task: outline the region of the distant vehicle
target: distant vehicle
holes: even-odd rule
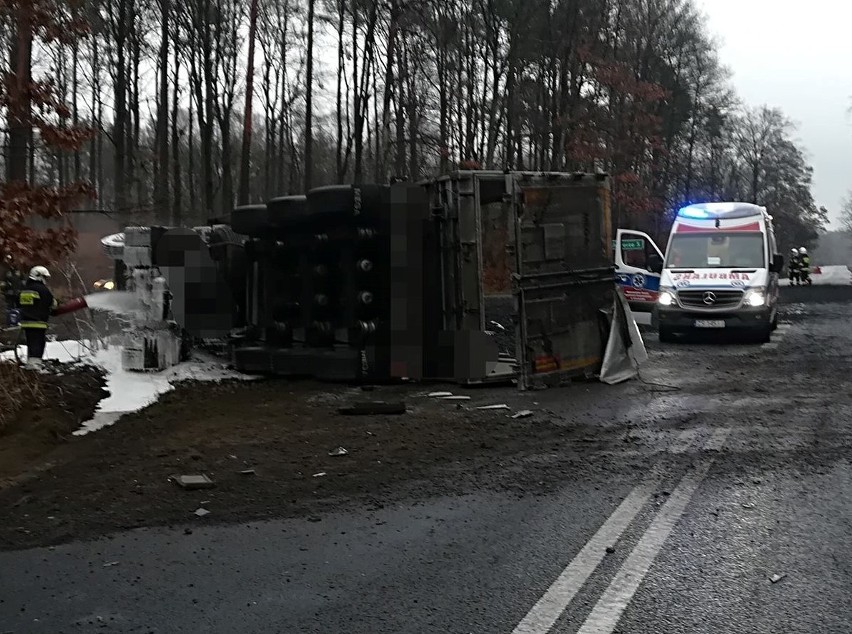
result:
[[[654,293],[653,286],[658,283],[654,311],[661,341],[672,341],[676,334],[697,330],[733,330],[747,332],[760,342],[769,341],[778,321],[778,280],[785,260],[778,252],[772,218],[764,207],[740,202],[692,204],[680,210],[675,219],[664,258],[649,236],[640,232],[618,230],[616,267],[623,276],[624,264],[629,259],[628,251],[637,246],[640,239],[651,246],[644,269],[638,269],[638,274],[643,275],[647,294],[626,295],[634,310],[647,305]]]

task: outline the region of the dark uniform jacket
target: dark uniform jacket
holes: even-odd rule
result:
[[[19,294],[18,303],[21,312],[20,321],[21,328],[37,328],[46,329],[48,325],[48,320],[54,310],[57,306],[57,302],[44,282],[28,279]]]
[[[7,309],[16,308],[19,298],[19,293],[25,283],[18,271],[7,271],[2,281],[0,281],[0,291],[3,295]]]

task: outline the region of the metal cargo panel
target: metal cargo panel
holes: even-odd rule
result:
[[[610,181],[605,175],[551,175],[538,176],[518,175],[514,181],[515,217],[515,270],[513,284],[517,314],[517,352],[520,369],[519,389],[558,384],[575,376],[589,376],[599,372],[607,336],[607,327],[602,311],[612,306],[614,289],[611,242]]]

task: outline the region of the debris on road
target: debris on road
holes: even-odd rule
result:
[[[452,392],[442,391],[435,391],[437,392],[432,392],[427,395],[428,397],[433,398],[439,398],[451,396],[454,394]]]
[[[202,507],[203,508],[199,508],[195,511],[195,515],[199,517],[203,517],[211,513],[210,512],[210,511]]]
[[[771,584],[775,584],[787,577],[787,573],[783,573],[779,574],[774,574],[770,579]]]
[[[191,490],[206,489],[215,487],[215,483],[206,474],[200,474],[198,475],[188,475],[172,476],[169,478],[175,482],[184,489]]]
[[[242,475],[256,475],[256,470],[252,468],[253,469],[246,469],[239,472]]]
[[[104,564],[103,563],[103,567],[111,567],[119,564],[119,562],[117,561],[112,561]]]
[[[339,408],[338,413],[345,415],[397,415],[406,413],[406,406],[404,401],[389,402],[387,401],[364,401],[354,403],[351,405]]]
[[[606,553],[609,554],[613,554],[617,551],[616,550],[614,546],[608,546],[606,549]]]
[[[754,509],[755,507],[755,505],[751,503],[744,503],[741,505],[743,509]]]
[[[471,400],[471,396],[461,395],[452,395],[448,396],[444,396],[441,400],[452,401],[464,401]]]
[[[511,418],[513,419],[517,419],[526,418],[531,416],[535,413],[534,412],[530,410],[521,410],[514,414]]]
[[[495,404],[493,405],[480,406],[475,409],[479,410],[505,410],[512,409],[506,404]]]
[[[343,447],[339,447],[327,453],[329,456],[334,457],[346,455],[350,452],[349,451]]]
[[[312,475],[314,476],[311,476],[315,478],[327,476],[327,473],[325,472],[320,472],[318,473]]]

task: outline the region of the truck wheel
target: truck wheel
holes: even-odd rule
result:
[[[268,230],[268,216],[267,205],[263,204],[255,204],[236,207],[231,211],[231,227],[236,233],[252,237],[263,237]]]
[[[315,188],[309,191],[307,195],[307,210],[311,217],[320,217],[329,216],[379,218],[384,217],[389,210],[389,187],[375,184],[365,184],[361,185],[334,185]]]
[[[674,333],[669,327],[661,326],[659,328],[659,341],[662,343],[674,343],[675,339]]]
[[[308,212],[307,197],[303,195],[297,196],[284,196],[271,199],[267,204],[267,222],[270,227],[277,229],[287,229],[292,227],[308,217]]]

